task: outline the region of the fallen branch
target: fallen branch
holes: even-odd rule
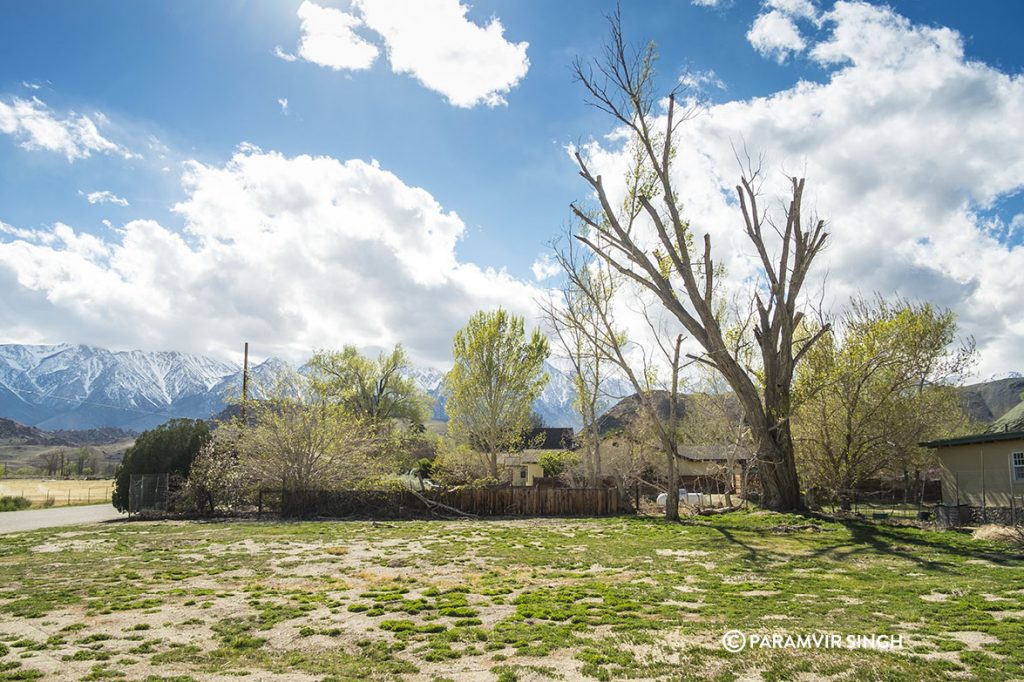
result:
[[[742,509],[742,505],[737,506],[716,508],[701,508],[696,513],[701,516],[709,516],[730,513]]]
[[[824,530],[821,526],[814,524],[799,524],[793,525],[783,524],[770,527],[766,529],[770,532],[777,533],[786,533],[797,532],[803,530],[807,530],[813,532],[821,532]]]
[[[409,492],[422,502],[426,506],[428,511],[433,514],[437,514],[437,509],[442,509],[459,516],[466,518],[477,519],[477,515],[469,513],[430,499],[410,488]]]

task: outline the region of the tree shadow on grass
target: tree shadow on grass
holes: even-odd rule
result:
[[[881,525],[855,520],[839,520],[829,519],[827,523],[847,529],[851,535],[830,541],[829,526],[821,526],[823,534],[799,536],[807,529],[785,530],[780,535],[801,540],[806,537],[808,547],[815,546],[807,558],[827,558],[834,561],[843,561],[860,556],[881,555],[909,561],[926,570],[945,572],[955,565],[955,561],[927,557],[922,554],[932,554],[983,559],[1006,565],[1024,565],[1019,556],[1005,555],[966,546],[959,537],[950,536],[951,542],[943,542],[911,529]],[[731,544],[741,548],[751,562],[762,562],[771,553],[744,540],[742,536],[746,534],[777,534],[773,527],[766,526],[761,528],[729,523],[722,518],[718,522],[709,526]],[[806,515],[807,521],[819,521],[819,517]]]

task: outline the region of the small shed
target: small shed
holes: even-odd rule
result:
[[[969,521],[977,523],[1018,523],[1024,520],[1024,401],[994,423],[984,433],[922,443],[921,446],[935,449],[941,472],[943,504],[948,507],[968,508]]]

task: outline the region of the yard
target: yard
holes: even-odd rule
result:
[[[958,534],[754,512],[693,519],[680,524],[626,517],[608,519],[299,523],[215,522],[134,522],[0,536],[0,680],[60,679],[189,680],[574,680],[578,679],[839,680],[1020,679],[1024,668],[1024,560],[1010,557],[1005,547]],[[804,649],[723,649],[722,635],[729,630],[767,634],[903,635],[900,650]]]

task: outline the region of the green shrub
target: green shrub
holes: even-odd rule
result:
[[[25,509],[31,506],[31,502],[26,498],[19,496],[5,496],[0,498],[0,512],[11,511],[16,511]]]
[[[579,455],[571,451],[552,451],[544,451],[540,456],[538,462],[543,469],[545,477],[555,477],[559,476],[579,461]]]
[[[125,452],[124,457],[116,472],[112,504],[120,511],[127,511],[129,503],[129,488],[132,474],[170,474],[174,477],[187,478],[196,455],[211,438],[209,428],[203,420],[174,419],[140,435],[132,447]]]

